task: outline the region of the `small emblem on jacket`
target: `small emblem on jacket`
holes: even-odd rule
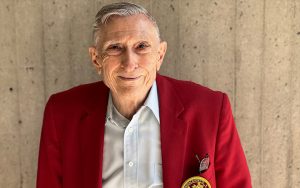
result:
[[[200,165],[199,166],[199,173],[203,173],[205,171],[209,168],[210,162],[209,156],[207,153],[206,155],[201,161],[198,156],[199,155],[196,155],[197,161],[198,159]]]
[[[181,188],[211,188],[211,186],[207,179],[204,178],[199,176],[196,176],[192,177],[188,179],[182,184]]]

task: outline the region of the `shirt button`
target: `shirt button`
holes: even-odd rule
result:
[[[127,164],[131,167],[132,167],[134,163],[131,161]]]

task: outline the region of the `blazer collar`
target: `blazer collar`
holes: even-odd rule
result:
[[[162,156],[163,178],[164,187],[180,187],[182,182],[181,182],[183,175],[184,154],[185,149],[186,125],[185,127],[186,122],[182,119],[184,110],[184,107],[179,95],[178,94],[176,89],[171,81],[163,76],[157,75],[157,83],[159,98],[159,107],[161,122],[160,121],[161,135],[161,150]]]

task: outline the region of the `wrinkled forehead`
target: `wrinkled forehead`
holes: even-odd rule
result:
[[[116,42],[135,41],[139,41],[143,40],[151,42],[156,42],[151,40],[154,40],[156,36],[148,32],[150,31],[132,30],[123,30],[125,31],[107,32],[102,34],[102,38],[101,42],[104,43],[111,41],[112,42]]]
[[[106,24],[102,25],[102,28],[100,33],[100,41],[103,42],[110,40],[122,40],[128,38],[136,38],[151,40],[159,40],[159,38],[157,30],[153,23],[145,16],[141,14],[136,15],[123,17],[119,16],[113,16],[108,20]]]

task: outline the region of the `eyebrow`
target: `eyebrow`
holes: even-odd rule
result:
[[[117,40],[109,40],[105,42],[104,43],[102,49],[105,49],[112,44],[122,44],[122,42]],[[150,45],[152,44],[148,41],[143,39],[139,39],[141,40],[137,40],[137,42],[141,42],[146,43]]]
[[[151,43],[147,40],[149,40],[149,36],[146,35],[146,33],[148,32],[144,31],[143,32],[138,34],[137,37],[138,37],[138,41],[144,41],[149,43],[149,44]],[[114,39],[112,38],[104,42],[103,47],[104,48],[105,48],[111,44],[114,44],[123,43],[121,42],[122,40]],[[131,32],[129,31],[128,31],[126,32]],[[117,32],[115,33],[120,33],[118,32]],[[122,39],[122,37],[120,38]]]
[[[114,40],[110,40],[105,42],[104,41],[103,48],[105,48],[112,44],[118,44],[121,42],[119,41]]]

